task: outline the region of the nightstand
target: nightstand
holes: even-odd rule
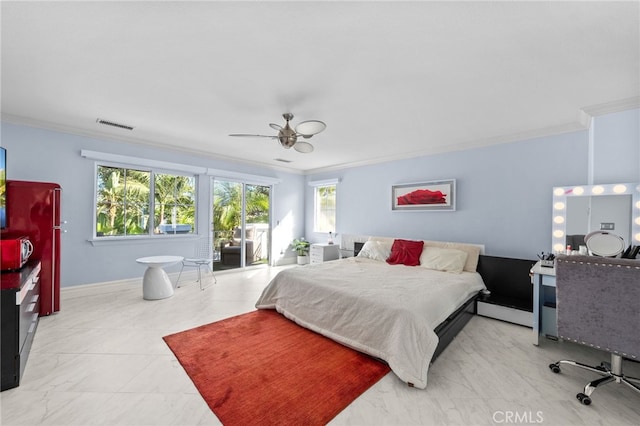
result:
[[[339,245],[333,244],[312,244],[310,248],[310,264],[318,263],[322,263],[326,261],[334,260],[339,259],[340,255],[339,250]]]

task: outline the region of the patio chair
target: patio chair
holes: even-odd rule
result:
[[[180,281],[181,275],[185,267],[193,267],[197,268],[197,281],[199,283],[201,291],[205,289],[202,282],[202,275],[201,271],[202,267],[206,267],[213,279],[213,284],[217,284],[217,280],[213,271],[212,264],[214,260],[214,256],[213,245],[208,241],[207,241],[197,246],[195,250],[194,257],[186,258],[182,261],[182,266],[176,283],[176,287],[180,287],[179,283]]]

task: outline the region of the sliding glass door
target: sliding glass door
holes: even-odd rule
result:
[[[270,195],[271,187],[221,179],[213,179],[213,232],[216,255],[214,266],[216,270],[230,269],[261,264],[268,264],[270,256]]]
[[[245,226],[247,239],[250,235],[253,242],[251,261],[251,265],[264,264],[269,264],[270,254],[270,237],[271,233],[270,224],[270,186],[246,184],[245,187],[246,200],[245,207]]]

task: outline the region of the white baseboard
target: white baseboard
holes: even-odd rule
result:
[[[503,306],[481,302],[477,302],[477,314],[480,315],[509,322],[528,327],[532,327],[533,321],[533,313]]]
[[[102,294],[116,291],[120,291],[125,288],[141,288],[143,276],[140,277],[118,280],[84,284],[66,287],[60,287],[61,295],[73,297],[74,293],[81,292],[84,296],[88,293],[95,294]],[[186,267],[182,274],[181,280],[195,280],[197,277],[197,270],[191,268],[187,269]],[[174,284],[177,280],[179,272],[172,272],[167,274]],[[230,272],[235,270],[231,270],[227,271],[216,271],[215,273],[217,274]]]
[[[275,260],[275,265],[273,266],[282,266],[286,265],[295,264],[297,263],[297,257],[283,257]]]
[[[101,294],[114,292],[129,288],[141,288],[142,284],[143,276],[139,277],[112,281],[74,285],[76,286],[61,287],[61,294],[73,298],[75,293],[84,295],[89,294]],[[270,267],[267,265],[259,265],[246,268],[236,268],[218,271],[214,271],[215,276],[230,274],[247,272],[254,268]],[[193,268],[185,268],[179,281],[195,281],[197,277],[197,269]],[[296,257],[284,258],[275,266],[282,266],[296,263]],[[172,283],[176,284],[179,272],[170,272],[168,275]]]

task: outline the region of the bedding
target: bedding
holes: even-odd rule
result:
[[[416,266],[420,264],[420,258],[424,245],[424,241],[419,241],[396,239],[393,244],[391,250],[391,254],[386,262],[393,265],[396,264],[403,264],[407,266]]]
[[[369,258],[374,260],[385,261],[391,254],[391,244],[385,242],[375,241],[366,241],[358,253],[357,256]]]
[[[420,266],[431,269],[456,273],[460,273],[464,270],[464,266],[468,255],[466,252],[460,250],[426,246],[420,256]]]
[[[464,243],[448,242],[424,240],[424,247],[434,247],[462,250],[468,254],[463,270],[469,272],[475,272],[477,269],[479,256],[481,251],[481,246],[473,244]],[[368,241],[374,241],[391,245],[395,240],[394,238],[373,236],[369,237]]]
[[[434,329],[467,300],[485,287],[481,277],[477,272],[463,272],[456,274],[414,266],[390,265],[383,261],[360,256],[283,270],[268,284],[256,304],[257,309],[275,309],[286,317],[305,327],[359,351],[384,360],[400,379],[419,388],[425,388],[427,384],[427,371],[438,342]]]

